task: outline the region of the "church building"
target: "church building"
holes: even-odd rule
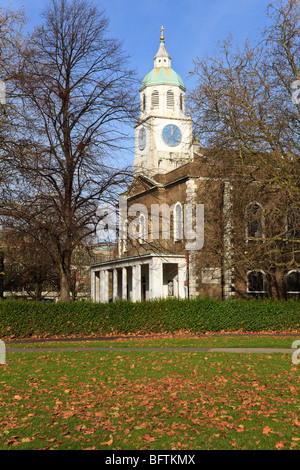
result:
[[[271,296],[279,283],[282,295],[299,294],[300,272],[295,268],[283,274],[271,266],[262,265],[265,232],[267,221],[265,215],[275,200],[259,196],[259,174],[255,179],[255,184],[249,183],[247,176],[238,182],[238,191],[233,168],[229,165],[224,169],[224,158],[221,163],[210,158],[210,151],[199,148],[199,142],[193,137],[192,120],[185,102],[186,89],[182,79],[171,67],[171,58],[166,49],[164,34],[162,27],[159,47],[154,59],[154,68],[145,76],[140,88],[140,113],[135,126],[135,155],[133,167],[133,183],[120,198],[119,219],[118,258],[91,265],[91,298],[95,301],[105,302],[121,299],[139,301],[168,297],[191,298],[199,296],[209,296],[226,299],[236,296],[245,298]]]

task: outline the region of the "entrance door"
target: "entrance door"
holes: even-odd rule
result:
[[[146,279],[144,275],[142,278],[141,289],[142,287],[141,296],[142,301],[146,301],[146,289],[147,291],[146,283]]]

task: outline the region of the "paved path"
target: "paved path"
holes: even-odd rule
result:
[[[172,351],[185,352],[209,352],[242,353],[253,353],[266,354],[281,353],[292,354],[296,349],[278,348],[216,348],[194,347],[173,347],[157,348],[145,347],[141,348],[135,347],[76,347],[54,348],[49,347],[41,348],[15,348],[10,346],[6,349],[8,354],[11,352],[17,353],[40,352],[40,353],[47,352],[63,352],[73,351],[77,352],[92,351],[105,351],[109,352],[118,351],[129,352],[127,351],[145,352],[149,351],[160,352]]]

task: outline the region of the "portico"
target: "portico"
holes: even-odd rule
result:
[[[100,302],[106,302],[119,299],[135,301],[143,301],[157,298],[176,297],[185,298],[186,263],[184,255],[172,255],[144,254],[146,255],[135,256],[107,261],[95,264],[91,266],[91,297],[93,301]]]

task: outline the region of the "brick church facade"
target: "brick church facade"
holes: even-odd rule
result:
[[[201,149],[192,132],[192,119],[185,107],[185,87],[181,78],[171,67],[171,59],[166,50],[162,28],[159,49],[154,59],[154,69],[144,77],[140,90],[140,104],[141,112],[135,126],[135,158],[133,168],[133,183],[122,196],[119,223],[118,258],[91,265],[91,298],[95,301],[105,302],[118,299],[137,301],[174,296],[182,298],[204,296],[226,299],[235,297],[248,298],[258,297],[299,298],[300,287],[299,250],[293,248],[300,237],[299,214],[289,216],[288,203],[279,190],[265,191],[260,171],[246,168],[242,178],[231,163],[231,158],[214,158],[214,152]],[[278,206],[287,207],[285,212],[277,210]]]

